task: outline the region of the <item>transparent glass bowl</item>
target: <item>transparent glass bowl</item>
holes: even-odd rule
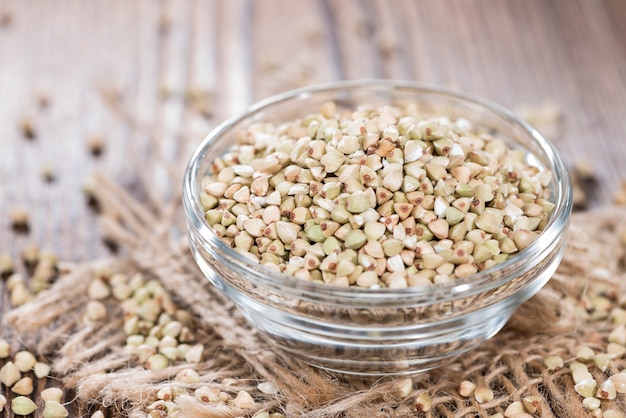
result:
[[[536,130],[504,108],[479,98],[417,83],[380,80],[338,82],[291,91],[257,103],[240,116],[227,120],[210,133],[191,157],[184,180],[184,206],[188,222],[188,234],[193,254],[201,270],[211,282],[235,302],[253,326],[265,334],[274,345],[312,365],[340,373],[369,375],[410,374],[435,368],[476,347],[501,329],[518,306],[539,291],[555,271],[563,255],[567,226],[572,205],[571,185],[565,165],[551,144]],[[493,128],[510,146],[527,150],[529,162],[553,170],[552,197],[556,206],[546,228],[531,245],[495,267],[447,284],[405,289],[379,289],[343,288],[300,280],[269,270],[234,251],[218,238],[205,222],[200,199],[200,181],[214,159],[235,143],[239,131],[260,120],[280,123],[319,111],[320,105],[332,99],[340,109],[366,104],[372,105],[397,104],[412,100],[440,115],[465,118],[476,124]]]

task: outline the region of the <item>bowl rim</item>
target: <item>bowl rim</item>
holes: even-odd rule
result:
[[[515,269],[517,264],[524,260],[531,261],[557,240],[567,227],[573,204],[571,181],[565,164],[553,144],[535,128],[511,111],[504,107],[480,96],[432,84],[412,81],[389,79],[362,79],[327,82],[290,90],[266,98],[250,105],[242,112],[224,120],[207,135],[196,148],[190,158],[184,174],[182,200],[187,219],[189,233],[195,232],[205,242],[216,246],[219,251],[225,253],[237,264],[252,273],[245,278],[264,288],[290,289],[299,293],[331,295],[335,298],[360,298],[376,299],[424,297],[463,297],[497,288],[515,278],[507,274],[494,280],[494,272]],[[381,288],[337,287],[323,283],[307,282],[265,267],[235,251],[223,242],[204,221],[204,212],[200,204],[199,188],[197,182],[204,157],[215,140],[243,121],[271,106],[293,100],[304,99],[316,93],[355,89],[360,88],[377,88],[388,93],[398,90],[414,90],[424,93],[446,96],[481,107],[497,117],[518,126],[527,136],[538,144],[547,159],[552,165],[555,187],[553,191],[555,197],[553,214],[545,228],[530,245],[498,265],[463,278],[458,278],[446,283],[398,289]]]

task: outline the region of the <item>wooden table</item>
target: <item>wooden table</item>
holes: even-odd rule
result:
[[[143,196],[169,194],[163,183],[176,182],[193,147],[220,121],[243,110],[249,103],[287,89],[324,81],[365,78],[393,78],[433,83],[474,93],[523,113],[540,108],[545,121],[536,115],[532,119],[549,135],[569,165],[583,159],[594,167],[598,180],[592,204],[606,205],[626,174],[626,6],[623,0],[552,1],[548,0],[267,0],[161,1],[145,0],[118,2],[69,0],[20,2],[0,1],[0,251],[16,256],[30,243],[53,251],[62,260],[88,260],[106,254],[94,213],[87,207],[82,189],[93,171],[104,172],[125,187]],[[137,166],[152,166],[157,158],[171,162],[175,169],[171,174],[154,167],[154,190],[140,188]],[[30,216],[30,233],[15,234],[11,228],[10,213],[15,208],[24,208]],[[8,298],[0,281],[1,312],[8,309]],[[93,153],[102,144],[101,156]]]

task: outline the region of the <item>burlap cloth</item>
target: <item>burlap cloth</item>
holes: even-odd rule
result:
[[[182,409],[182,416],[233,417],[254,415],[264,411],[279,412],[287,416],[329,417],[418,416],[441,417],[488,416],[505,410],[513,402],[528,396],[538,396],[542,402],[535,416],[552,417],[590,416],[574,386],[568,363],[575,360],[577,348],[585,344],[599,354],[607,351],[609,333],[615,328],[613,312],[626,307],[624,294],[626,209],[617,207],[575,213],[572,217],[564,260],[555,275],[537,295],[523,305],[499,334],[447,366],[413,377],[413,389],[408,396],[400,396],[396,378],[373,380],[337,376],[309,367],[272,349],[268,343],[248,326],[234,306],[201,276],[184,241],[184,221],[178,193],[173,193],[169,203],[157,207],[152,203],[139,202],[115,183],[101,176],[94,187],[101,210],[103,236],[117,242],[123,250],[117,258],[69,265],[51,289],[43,292],[33,301],[8,313],[3,319],[28,341],[34,341],[34,349],[49,360],[64,386],[87,408],[107,407],[113,416],[146,416],[146,407],[156,400],[157,390],[168,385],[179,370],[192,366],[201,374],[203,384],[234,394],[243,389],[253,396],[256,405],[249,410],[226,404],[202,403],[192,396],[195,384],[182,385],[189,394],[176,396],[175,401]],[[107,323],[85,323],[81,319],[87,299],[87,286],[95,271],[102,268],[129,273],[141,271],[160,280],[171,293],[179,307],[189,310],[195,317],[198,341],[205,345],[204,361],[198,364],[180,362],[163,370],[151,371],[137,364],[124,349],[125,339],[120,308],[114,304]],[[493,400],[479,404],[474,397],[460,397],[458,388],[463,379],[488,387],[495,393]],[[613,359],[605,372],[590,364],[589,369],[599,383],[626,367],[626,361],[622,355]],[[618,394],[614,400],[602,400],[602,409],[626,410],[626,395]],[[415,399],[423,391],[432,397],[432,408],[426,412],[416,411]],[[564,358],[565,367],[550,371],[543,360],[552,354]],[[276,394],[264,394],[256,385],[269,381],[279,390]],[[610,309],[603,305],[601,313],[597,300],[610,301]]]

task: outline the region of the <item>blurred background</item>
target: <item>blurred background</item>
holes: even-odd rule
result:
[[[92,173],[101,171],[141,199],[175,199],[184,166],[194,147],[221,121],[243,111],[250,103],[288,89],[338,79],[385,78],[412,80],[449,87],[485,97],[520,113],[552,140],[570,166],[592,179],[586,203],[590,207],[610,204],[626,175],[626,2],[622,0],[299,0],[223,0],[135,1],[29,0],[0,2],[0,251],[15,254],[28,243],[52,250],[62,260],[84,260],[109,254],[99,234],[95,213],[86,203]],[[14,233],[15,222],[28,219],[28,232]]]

